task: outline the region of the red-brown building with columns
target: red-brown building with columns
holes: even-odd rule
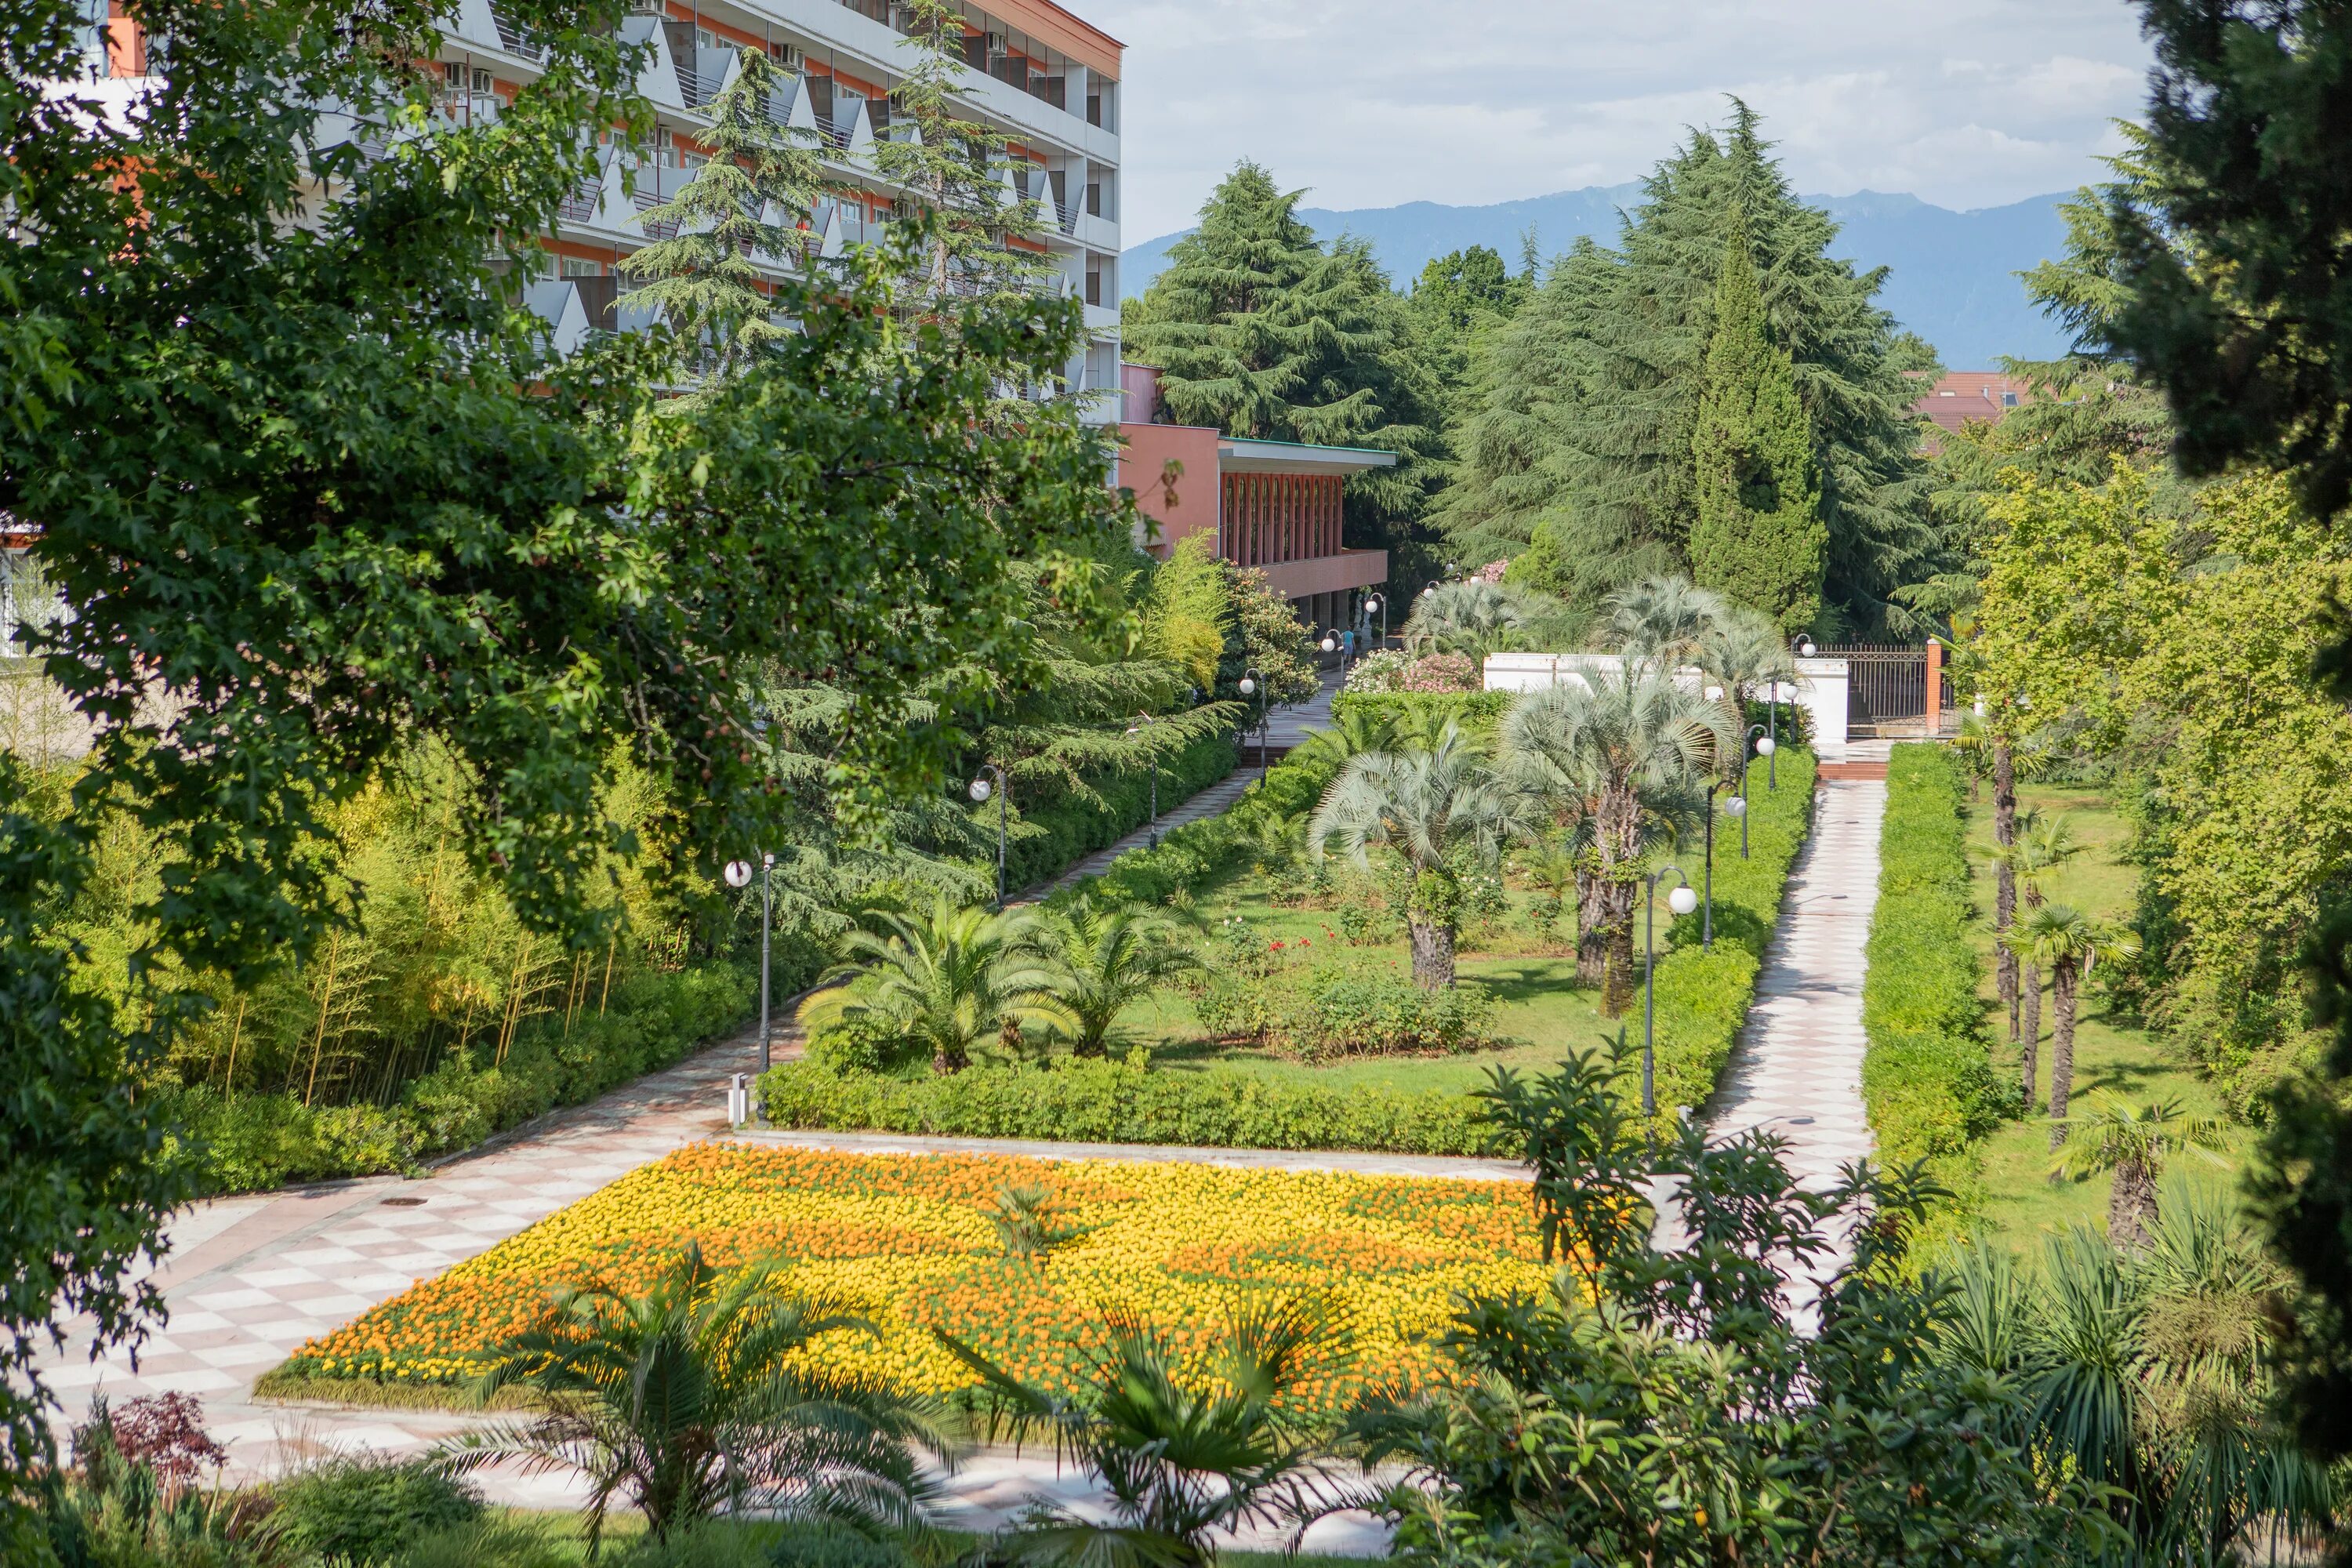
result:
[[[1124,444],[1118,483],[1135,491],[1139,508],[1158,527],[1145,548],[1162,559],[1181,538],[1213,532],[1218,555],[1239,565],[1265,571],[1272,585],[1318,629],[1348,625],[1361,592],[1386,582],[1389,565],[1385,550],[1350,550],[1341,544],[1342,489],[1347,475],[1394,465],[1394,452],[1234,438],[1213,428],[1159,423],[1158,371],[1130,363],[1121,368],[1126,409],[1116,431]]]

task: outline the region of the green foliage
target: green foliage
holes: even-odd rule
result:
[[[1909,1283],[1895,1263],[1928,1194],[1913,1175],[1853,1174],[1827,1194],[1799,1189],[1781,1163],[1779,1140],[1751,1132],[1716,1144],[1695,1124],[1664,1141],[1616,1110],[1623,1099],[1602,1063],[1576,1058],[1533,1084],[1499,1073],[1485,1097],[1496,1124],[1530,1164],[1549,1251],[1566,1262],[1549,1292],[1465,1300],[1439,1342],[1458,1373],[1423,1392],[1374,1401],[1354,1423],[1369,1463],[1391,1462],[1412,1476],[1387,1497],[1401,1520],[1395,1557],[1415,1568],[1528,1568],[1560,1563],[1953,1564],[2067,1564],[2094,1561],[2115,1539],[2089,1508],[2096,1494],[2024,1438],[2035,1405],[2023,1389],[1937,1354],[1937,1333],[1960,1315],[1948,1287]],[[1791,1267],[1821,1279],[1818,1321],[1802,1321],[1787,1278]],[[1675,1192],[1674,1228],[1690,1240],[1662,1247],[1650,1196]],[[1837,1236],[1851,1237],[1852,1258],[1834,1266],[1825,1258]]]
[[[1811,629],[1820,617],[1826,530],[1818,514],[1822,500],[1811,423],[1800,401],[1790,354],[1776,344],[1765,318],[1747,225],[1735,214],[1716,281],[1712,333],[1702,374],[1693,441],[1696,494],[1687,548],[1696,583],[1718,592],[1730,603],[1760,612],[1785,635]]]
[[[1051,973],[1049,986],[1075,1055],[1101,1057],[1118,1037],[1118,1018],[1128,1006],[1150,995],[1160,984],[1195,973],[1201,966],[1200,955],[1181,924],[1150,906],[1107,904],[1084,897],[1045,913],[1036,941]]]
[[[814,1351],[831,1334],[874,1331],[839,1302],[787,1292],[772,1264],[723,1271],[709,1267],[691,1241],[639,1292],[601,1279],[557,1288],[539,1321],[506,1342],[470,1391],[482,1402],[506,1386],[531,1390],[546,1404],[541,1415],[471,1429],[445,1447],[444,1460],[462,1471],[505,1459],[581,1471],[592,1485],[586,1535],[592,1554],[602,1540],[608,1510],[617,1498],[638,1509],[657,1541],[724,1512],[771,1511],[787,1518],[838,1521],[876,1530],[913,1528],[931,1490],[915,1451],[947,1447],[927,1403],[867,1379],[842,1373]]]
[[[845,943],[845,959],[824,977],[829,984],[803,1001],[798,1020],[814,1037],[845,1028],[867,1037],[896,1041],[891,1056],[928,1057],[941,1074],[963,1071],[976,1051],[1021,1042],[1024,1027],[1052,1026],[1058,1016],[1048,1002],[1055,975],[1036,950],[1037,915],[1019,906],[993,913],[983,908],[960,908],[942,895],[923,918],[880,914],[880,931],[854,931]]]
[[[1186,536],[1171,548],[1168,559],[1151,573],[1147,608],[1147,638],[1153,653],[1183,672],[1197,689],[1207,692],[1217,688],[1218,666],[1234,628],[1234,605],[1228,579],[1230,565],[1214,553],[1214,536],[1206,532]]]
[[[1139,762],[1132,767],[1092,779],[1086,793],[1064,792],[1027,805],[1017,804],[1008,821],[1007,888],[1017,891],[1054,879],[1076,862],[1146,825],[1150,816],[1153,784]],[[1221,731],[1193,740],[1159,761],[1158,802],[1163,815],[1202,789],[1232,774],[1241,757],[1229,734]],[[982,832],[987,858],[992,862],[995,824],[993,802],[973,815],[973,824]]]
[[[1451,721],[1476,743],[1491,749],[1503,717],[1519,695],[1509,691],[1435,692],[1385,691],[1369,692],[1350,689],[1335,696],[1332,710],[1335,725],[1362,721],[1385,724],[1405,735],[1433,735]]]
[[[1863,1076],[1864,1095],[1881,1152],[1891,1163],[1924,1162],[1963,1205],[1975,1200],[1981,1153],[1974,1147],[2016,1102],[1994,1075],[1979,990],[1982,968],[1969,937],[1976,917],[1965,843],[1965,786],[1958,761],[1943,747],[1917,743],[1897,745],[1893,752],[1880,847],[1881,878],[1866,949],[1863,1012],[1868,1040]]]
[[[1246,672],[1255,670],[1263,681],[1263,699],[1267,705],[1295,704],[1311,700],[1319,689],[1319,674],[1307,628],[1289,602],[1274,590],[1267,574],[1259,567],[1241,568],[1225,562],[1223,567],[1234,618],[1217,669],[1215,694],[1223,700],[1257,704],[1259,694],[1243,700],[1237,684]]]
[[[1162,368],[1161,392],[1171,418],[1243,437],[1380,448],[1399,454],[1395,467],[1349,477],[1345,489],[1345,537],[1351,546],[1391,548],[1392,579],[1402,580],[1417,570],[1404,552],[1427,559],[1414,533],[1437,476],[1441,387],[1423,362],[1413,316],[1390,286],[1367,242],[1344,236],[1327,251],[1294,213],[1302,192],[1282,193],[1265,168],[1244,162],[1221,184],[1200,212],[1198,226],[1171,247],[1168,265],[1143,297],[1125,307],[1123,336],[1128,353]]]
[[[1315,1064],[1353,1057],[1410,1053],[1458,1054],[1493,1047],[1494,1000],[1480,988],[1457,986],[1429,990],[1417,985],[1389,963],[1338,956],[1306,961],[1302,953],[1297,963],[1276,963],[1258,970],[1222,966],[1208,979],[1195,1009],[1204,1029],[1220,1037],[1254,1039],[1284,1055]]]
[[[1050,380],[1083,342],[1082,310],[1067,300],[996,299],[902,311],[882,257],[770,296],[798,326],[742,375],[677,401],[664,344],[615,339],[555,364],[506,258],[510,237],[545,233],[610,136],[633,142],[649,125],[614,1],[514,0],[505,16],[547,52],[499,113],[460,123],[435,114],[439,26],[429,6],[249,5],[148,0],[137,11],[163,69],[120,112],[54,88],[82,75],[90,12],[77,0],[32,0],[0,21],[0,204],[42,241],[0,254],[0,512],[41,531],[37,553],[72,613],[39,630],[32,651],[98,736],[88,773],[61,825],[30,823],[16,786],[1,792],[0,910],[27,912],[80,887],[107,807],[124,811],[164,847],[124,927],[140,937],[95,983],[123,989],[131,1009],[89,1003],[67,946],[28,931],[0,945],[0,1016],[13,1031],[8,1149],[7,1389],[11,1469],[43,1445],[23,1352],[58,1306],[97,1309],[101,1341],[130,1328],[122,1275],[176,1194],[152,1159],[157,1131],[119,1085],[188,1022],[163,990],[177,972],[219,973],[244,988],[319,958],[358,926],[335,868],[334,809],[375,787],[419,747],[445,752],[462,784],[450,847],[478,873],[495,869],[522,926],[584,952],[614,930],[605,873],[645,849],[600,808],[626,757],[667,784],[688,855],[656,865],[663,876],[762,841],[779,814],[758,683],[833,683],[858,700],[861,719],[835,763],[850,795],[932,778],[958,737],[915,710],[981,693],[968,671],[1025,668],[1033,642],[1013,559],[1047,560],[1119,528],[1102,438],[1063,405],[1000,407],[996,390]]]
[[[1730,126],[1699,132],[1654,172],[1613,251],[1585,241],[1552,263],[1537,295],[1488,342],[1480,404],[1454,437],[1460,462],[1439,518],[1465,560],[1514,556],[1511,579],[1591,609],[1617,586],[1685,568],[1697,508],[1694,445],[1714,313],[1713,295],[1733,214],[1743,214],[1753,237],[1770,336],[1791,358],[1796,394],[1812,427],[1827,533],[1822,631],[1879,635],[1894,589],[1927,574],[1938,563],[1919,490],[1906,370],[1925,368],[1874,298],[1884,278],[1833,258],[1834,225],[1793,195],[1748,108],[1736,103]]]
[[[778,1127],[968,1136],[1238,1148],[1358,1150],[1474,1156],[1492,1152],[1493,1140],[1466,1097],[1447,1090],[1408,1092],[1380,1086],[1338,1087],[1219,1065],[1199,1069],[1151,1067],[1139,1052],[1123,1060],[1060,1058],[1043,1064],[974,1068],[955,1075],[908,1080],[866,1074],[841,1074],[808,1061],[781,1064],[759,1080],[766,1116]]]
[[[296,1551],[323,1558],[369,1562],[388,1558],[423,1535],[458,1529],[479,1521],[485,1510],[479,1493],[426,1459],[398,1462],[342,1458],[301,1471],[270,1487],[269,1532],[273,1538]]]

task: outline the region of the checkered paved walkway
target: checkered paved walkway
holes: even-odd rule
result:
[[[1844,1164],[1870,1156],[1875,1147],[1860,1089],[1865,1043],[1862,1010],[1864,948],[1879,877],[1879,836],[1887,787],[1882,780],[1830,780],[1819,784],[1812,831],[1788,881],[1781,921],[1765,958],[1748,1021],[1708,1108],[1709,1126],[1717,1136],[1759,1128],[1788,1140],[1784,1159],[1800,1184],[1818,1191],[1834,1184]],[[1843,1248],[1820,1265],[1832,1270],[1843,1257]]]

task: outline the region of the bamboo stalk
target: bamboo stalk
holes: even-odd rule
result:
[[[529,932],[524,932],[519,946],[516,964],[510,982],[505,1017],[503,1021],[494,1065],[501,1065],[511,1046],[520,1018],[523,1001],[523,986],[532,939]]]
[[[565,1010],[564,1037],[568,1039],[583,991],[583,975],[584,953],[575,952],[572,973],[567,986]]]
[[[340,945],[340,931],[331,937],[321,995],[320,1016],[314,1038],[313,1054],[307,1080],[303,1104],[307,1108],[311,1104],[315,1087],[316,1079],[331,1008]]]
[[[604,1016],[608,999],[614,955],[616,950],[617,933],[608,940],[608,952],[599,1005],[598,1014],[600,1017]]]
[[[226,1100],[233,1105],[235,1093],[234,1073],[243,1019],[249,999],[240,994],[236,1015],[233,1023],[232,1038],[228,1051],[224,1083]]]

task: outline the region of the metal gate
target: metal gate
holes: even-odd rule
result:
[[[1846,659],[1849,670],[1847,737],[1851,739],[1924,736],[1941,727],[1942,692],[1937,692],[1937,718],[1931,723],[1927,699],[1928,653],[1925,647],[1858,645],[1821,648],[1822,656]]]

